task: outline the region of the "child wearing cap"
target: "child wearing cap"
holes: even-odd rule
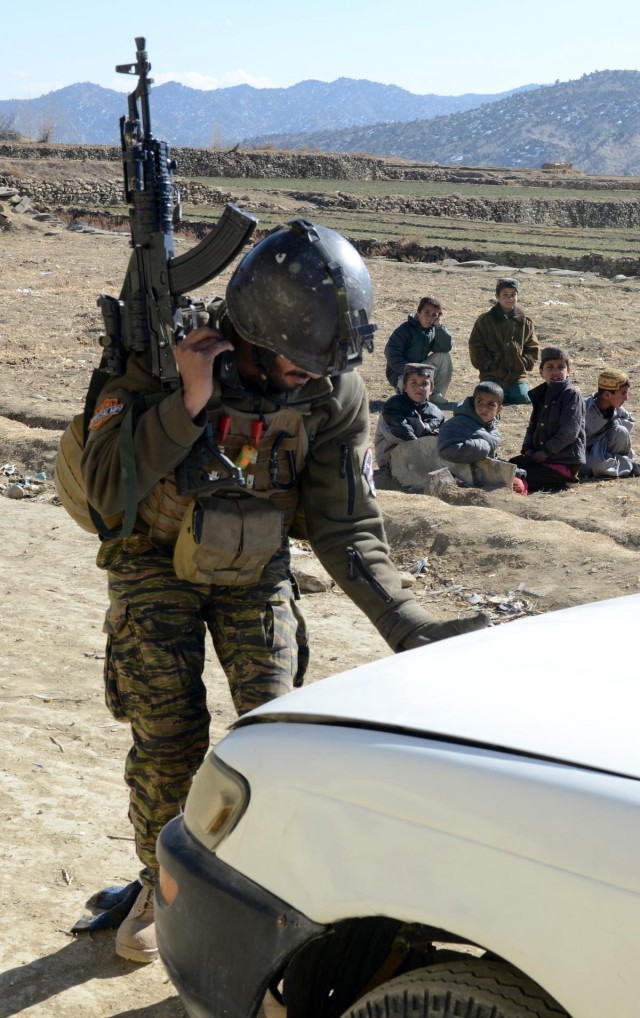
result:
[[[532,409],[529,423],[522,446],[522,453],[510,461],[526,470],[529,493],[541,490],[553,491],[566,488],[578,481],[580,469],[585,464],[585,410],[584,401],[578,389],[569,379],[570,361],[568,353],[562,348],[548,347],[541,352],[540,371],[544,382],[530,391]]]
[[[433,366],[429,364],[415,363],[406,363],[401,377],[402,391],[389,398],[384,404],[378,420],[374,441],[376,459],[379,468],[389,469],[392,449],[401,442],[416,440],[423,437],[437,435],[444,418],[442,411],[429,399],[433,389]]]
[[[634,418],[623,406],[627,399],[630,386],[629,376],[626,372],[613,368],[605,368],[597,378],[597,391],[585,399],[586,451],[586,465],[580,470],[583,477],[618,478],[640,475],[640,464],[636,460],[631,444],[631,434]]]
[[[538,344],[532,320],[518,307],[518,281],[512,278],[499,278],[496,287],[496,304],[487,312],[478,317],[473,327],[469,342],[469,352],[472,365],[478,369],[480,381],[493,381],[500,385],[504,392],[504,404],[530,403],[529,388],[526,380],[527,372],[532,370],[538,358]]]

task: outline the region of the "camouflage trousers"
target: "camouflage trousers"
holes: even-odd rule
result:
[[[210,632],[218,659],[225,672],[236,711],[241,714],[302,684],[308,661],[308,643],[305,622],[294,600],[288,547],[280,550],[265,568],[258,583],[247,587],[196,585],[176,578],[170,554],[158,550],[139,534],[124,541],[105,542],[99,552],[97,565],[108,570],[109,606],[106,617],[105,693],[107,706],[115,719],[130,722],[133,742],[125,763],[125,778],[130,790],[129,816],[134,828],[137,854],[143,864],[142,881],[154,882],[157,876],[156,839],[162,827],[182,809],[193,775],[208,751],[210,721],[203,678],[206,629]]]

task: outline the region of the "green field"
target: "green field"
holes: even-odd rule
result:
[[[341,194],[379,198],[399,194],[409,197],[481,195],[492,199],[535,196],[620,201],[634,192],[559,191],[539,188],[463,185],[414,181],[370,181],[302,179],[294,180],[209,178],[200,182],[238,196],[240,205],[245,194],[250,200],[246,206],[258,216],[260,229],[268,230],[299,214],[338,230],[354,240],[374,240],[381,244],[417,245],[421,247],[440,246],[455,257],[466,251],[468,256],[512,264],[540,264],[549,258],[549,263],[568,267],[586,257],[603,258],[612,264],[626,258],[636,262],[636,269],[610,266],[610,272],[623,271],[629,275],[638,270],[637,262],[640,249],[640,229],[612,227],[566,227],[517,223],[501,223],[457,217],[426,216],[411,212],[340,208],[304,203],[300,193]],[[270,198],[278,205],[278,196],[295,195],[303,211],[289,213],[260,208],[262,192],[267,207]],[[185,206],[185,219],[209,219],[207,206]],[[211,208],[211,221],[219,216],[219,209]]]

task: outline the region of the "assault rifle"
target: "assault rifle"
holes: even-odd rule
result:
[[[151,79],[145,37],[136,37],[136,62],[116,66],[116,72],[138,76],[137,86],[128,97],[128,115],[120,119],[125,195],[129,208],[132,253],[119,299],[101,294],[98,301],[104,320],[105,334],[100,340],[104,351],[100,368],[109,374],[122,375],[129,352],[150,350],[152,372],[166,390],[177,387],[179,379],[173,352],[174,345],[183,338],[188,327],[198,325],[204,308],[186,296],[187,292],[200,286],[220,273],[232,260],[249,239],[256,225],[256,219],[232,204],[227,205],[219,221],[201,242],[184,254],[175,257],[173,234],[174,226],[181,221],[180,195],[172,179],[176,166],[166,142],[155,139],[151,132],[149,98]]]

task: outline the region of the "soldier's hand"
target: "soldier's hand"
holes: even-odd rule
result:
[[[482,611],[476,614],[465,618],[443,621],[432,621],[418,626],[409,634],[403,640],[397,651],[402,651],[412,649],[445,639],[479,630],[488,626],[491,622],[490,616]]]
[[[195,328],[188,333],[182,341],[175,346],[174,353],[182,383],[182,392],[185,409],[190,418],[194,420],[207,404],[213,392],[213,365],[216,357],[224,351],[233,349],[232,344],[222,337],[221,333],[206,326]]]

